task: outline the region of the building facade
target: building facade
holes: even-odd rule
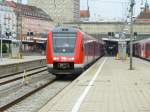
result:
[[[145,5],[145,7],[143,9],[137,17],[135,22],[148,23],[150,23],[150,11],[148,2],[146,0]]]
[[[82,22],[86,21],[89,21],[90,15],[89,9],[87,10],[80,10],[80,21],[84,21]]]
[[[54,21],[54,22],[58,23],[62,24],[60,23],[67,22],[73,22],[77,21],[76,22],[80,20],[80,0],[28,0],[29,5],[37,6],[38,7],[42,9],[50,16],[51,16]]]
[[[41,53],[45,48],[47,37],[48,32],[54,27],[53,22],[49,15],[48,15],[41,9],[34,6],[31,6],[13,2],[14,1],[6,1],[2,3],[1,2],[0,11],[0,30],[2,35],[0,35],[10,39],[10,37],[13,37],[18,40],[22,40],[20,42],[20,51],[25,53],[29,53],[33,52],[38,53],[36,52]],[[7,44],[9,48],[10,50],[10,45]],[[8,43],[7,39],[6,42],[7,43]]]
[[[5,38],[11,38],[15,35],[16,31],[16,16],[12,8],[4,5],[5,4],[0,4],[0,32],[2,37]]]
[[[41,9],[34,6],[30,6],[17,3],[16,3],[12,1],[6,1],[5,4],[10,7],[12,8],[16,15],[17,27],[18,25],[17,29],[18,35],[18,39],[23,40],[33,40],[35,38],[40,40],[43,36],[41,35],[47,34],[49,30],[50,31],[53,27],[53,22],[51,18]]]

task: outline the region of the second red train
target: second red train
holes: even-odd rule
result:
[[[133,47],[133,54],[138,57],[150,60],[150,38],[146,39],[145,39],[138,41],[134,42]]]

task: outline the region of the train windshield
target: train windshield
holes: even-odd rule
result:
[[[58,33],[53,33],[53,43],[54,55],[59,56],[57,55],[68,56],[73,56],[74,54],[75,45],[76,39],[76,33],[60,33],[56,32]]]

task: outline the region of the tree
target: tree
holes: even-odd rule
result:
[[[2,47],[2,51],[3,53],[7,53],[8,48],[6,44],[7,43],[3,43]],[[0,46],[0,50],[1,52],[1,48]],[[1,43],[0,45],[1,47]]]

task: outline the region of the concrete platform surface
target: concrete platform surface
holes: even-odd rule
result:
[[[37,60],[46,59],[45,56],[23,56],[23,59],[18,59],[4,58],[0,58],[0,65],[6,65],[13,64],[27,62],[36,60],[35,61]]]
[[[129,69],[128,71],[129,65],[129,59],[128,61],[124,61],[116,60],[113,58],[108,57],[110,58],[102,58],[89,69],[78,78],[70,85],[66,88],[59,94],[53,99],[44,106],[39,112],[150,112],[150,63],[136,58],[135,57],[133,61],[135,70],[130,71]]]

